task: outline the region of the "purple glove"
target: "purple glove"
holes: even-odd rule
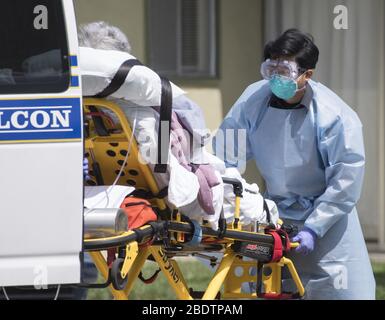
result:
[[[292,242],[299,242],[300,245],[294,250],[298,253],[300,253],[306,255],[310,254],[314,249],[315,245],[315,241],[317,237],[313,230],[309,229],[311,228],[305,228],[296,235],[292,240]]]
[[[89,163],[87,158],[84,158],[83,163],[83,175],[85,180],[86,178],[86,180],[90,178],[88,174],[89,174],[89,169],[88,167]]]

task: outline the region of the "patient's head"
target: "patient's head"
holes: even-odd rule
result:
[[[123,51],[131,54],[131,47],[127,38],[125,34],[118,28],[109,24],[109,23],[102,21],[85,24],[80,26],[78,31],[79,45],[85,47],[90,47],[95,49],[112,50]]]

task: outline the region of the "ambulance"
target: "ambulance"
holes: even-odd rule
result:
[[[82,95],[80,76],[78,66],[78,48],[76,22],[72,0],[2,0],[0,14],[0,37],[1,41],[0,60],[0,287],[56,285],[61,284],[78,284],[81,280],[83,225],[83,157],[84,153]],[[48,68],[34,64],[32,69],[27,61],[33,57],[46,54],[52,67]]]

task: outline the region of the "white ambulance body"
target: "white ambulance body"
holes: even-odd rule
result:
[[[72,0],[2,0],[2,8],[0,12],[0,37],[1,41],[0,60],[0,287],[80,283],[83,230],[83,177],[82,164],[84,151],[83,140],[83,122],[80,78],[77,59],[78,51],[76,24]],[[28,64],[29,59],[40,55],[42,63]],[[45,67],[44,59],[51,59],[49,65],[57,67]]]

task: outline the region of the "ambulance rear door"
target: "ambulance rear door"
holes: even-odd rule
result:
[[[76,24],[72,0],[2,0],[0,14],[0,226],[0,286],[27,286],[34,285],[38,288],[50,284],[80,283],[80,254],[82,250],[83,222],[83,177],[82,169],[83,151],[82,108],[80,80],[78,70]]]

